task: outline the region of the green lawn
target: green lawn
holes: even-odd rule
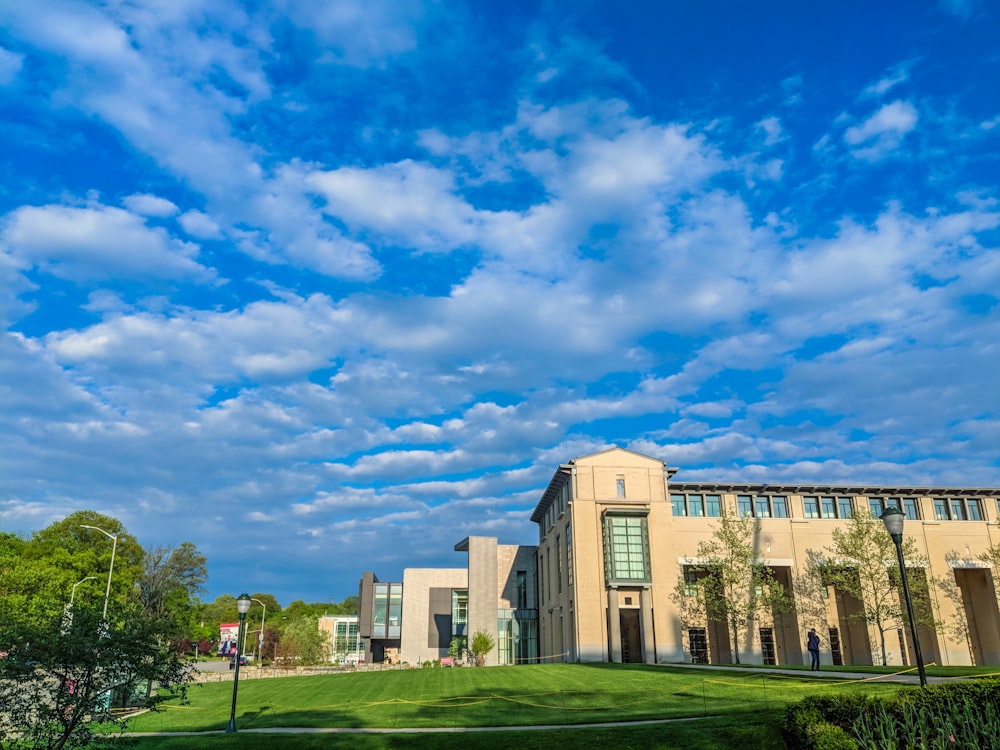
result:
[[[742,672],[707,672],[640,665],[591,665],[557,664],[479,669],[434,669],[338,674],[240,681],[236,724],[240,730],[287,727],[308,728],[508,727],[690,718],[696,720],[644,727],[419,735],[258,735],[244,731],[238,734],[243,750],[324,747],[469,747],[551,747],[554,741],[570,747],[606,743],[611,747],[717,748],[722,747],[782,747],[776,731],[785,705],[808,694],[839,691],[894,692],[901,686],[873,683],[848,683]],[[162,711],[138,716],[129,723],[131,732],[218,731],[227,726],[232,698],[232,683],[211,683],[191,687],[187,706],[167,700]],[[141,738],[140,748],[235,747],[233,734],[204,737]]]

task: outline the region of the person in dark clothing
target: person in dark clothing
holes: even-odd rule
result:
[[[811,660],[811,671],[820,671],[819,659],[820,638],[816,632],[815,627],[809,630],[807,638],[807,648],[810,654]]]

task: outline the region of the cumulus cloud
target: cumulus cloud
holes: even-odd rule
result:
[[[141,217],[118,208],[97,204],[85,207],[60,205],[22,206],[5,217],[0,230],[0,241],[6,252],[26,265],[66,279],[88,281],[120,277],[172,279],[192,278],[203,281],[211,280],[216,272],[196,262],[199,247],[170,237],[162,228],[148,227]]]

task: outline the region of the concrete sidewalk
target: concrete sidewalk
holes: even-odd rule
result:
[[[916,667],[901,669],[900,673],[888,674],[881,674],[827,670],[816,671],[770,667],[714,665],[677,663],[675,664],[659,664],[658,666],[708,671],[722,671],[734,674],[748,673],[755,674],[788,676],[806,679],[837,680],[850,680],[872,682],[886,682],[919,685],[919,675]],[[972,679],[976,676],[958,677],[935,677],[927,676],[927,684],[938,684]]]

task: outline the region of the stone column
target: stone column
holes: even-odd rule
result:
[[[650,664],[656,664],[655,643],[653,628],[652,601],[650,586],[644,586],[640,592],[641,626],[641,635],[643,647],[643,658],[645,663]]]
[[[618,591],[616,587],[608,588],[608,606],[609,628],[610,652],[610,661],[613,663],[622,663],[622,657],[619,606]]]

